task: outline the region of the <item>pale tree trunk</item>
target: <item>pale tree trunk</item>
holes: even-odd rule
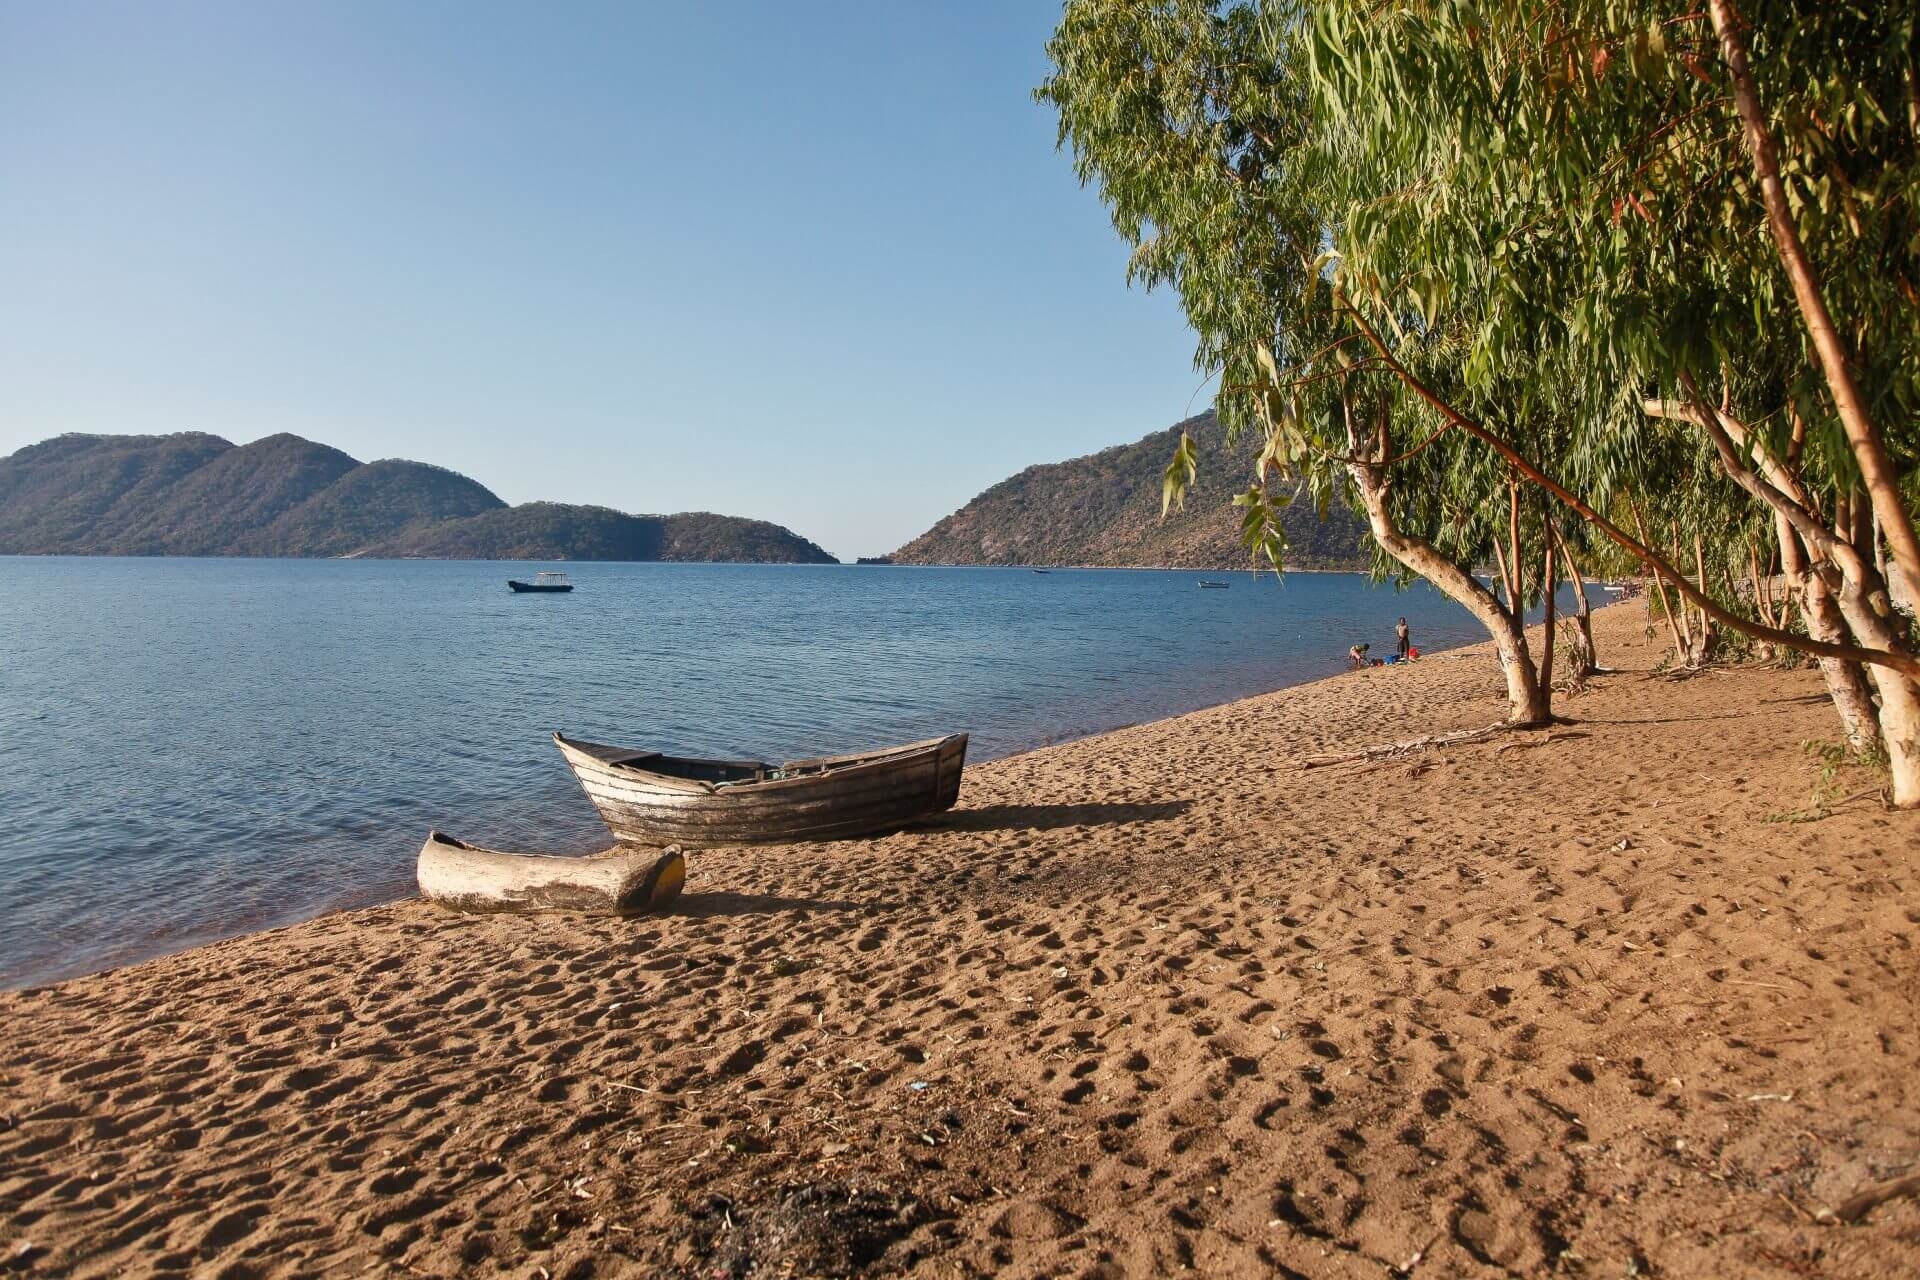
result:
[[[1696,661],[1693,665],[1704,665],[1710,660],[1718,642],[1717,632],[1711,619],[1702,609],[1699,616],[1700,634]],[[1705,595],[1708,591],[1707,574],[1704,563],[1704,553],[1701,535],[1696,532],[1695,539],[1696,578],[1699,589]]]
[[[1920,680],[1894,669],[1874,665],[1867,670],[1879,694],[1878,720],[1882,744],[1888,756],[1895,805],[1904,808],[1920,808]],[[1886,598],[1884,583],[1859,580],[1871,574],[1870,562],[1866,575],[1841,574],[1836,602],[1850,630],[1864,643],[1891,650],[1902,649],[1906,642],[1903,616],[1874,607]]]
[[[1691,668],[1699,665],[1692,620],[1693,612],[1683,597],[1680,601],[1680,632],[1683,642],[1681,657],[1684,666]],[[1670,563],[1678,564],[1683,562],[1681,554],[1682,544],[1677,520],[1670,523],[1673,542],[1673,552],[1668,556]],[[1704,583],[1699,586],[1704,591]]]
[[[1551,722],[1550,690],[1543,689],[1526,640],[1523,612],[1504,610],[1496,596],[1467,571],[1423,539],[1402,533],[1389,510],[1386,480],[1379,467],[1355,461],[1348,466],[1366,513],[1371,533],[1379,545],[1400,564],[1413,571],[1470,612],[1485,627],[1495,645],[1507,686],[1508,723],[1518,726],[1542,725]]]
[[[1843,427],[1893,559],[1910,583],[1920,582],[1920,540],[1899,496],[1896,472],[1879,432],[1869,418],[1844,345],[1833,321],[1796,226],[1779,172],[1775,142],[1766,122],[1748,60],[1745,35],[1730,0],[1709,0],[1710,15],[1731,75],[1736,106],[1752,157],[1772,238],[1788,276]]]
[[[1753,439],[1745,426],[1709,408],[1689,375],[1680,375],[1692,403],[1695,419],[1709,433],[1729,477],[1782,518],[1805,543],[1811,568],[1807,580],[1821,579],[1856,642],[1891,655],[1912,656],[1905,617],[1893,609],[1886,584],[1875,568],[1871,549],[1859,546],[1868,511],[1843,493],[1836,496],[1832,527],[1826,526],[1796,478],[1763,449],[1756,449],[1760,474],[1747,464],[1739,448]],[[1890,664],[1875,663],[1865,669],[1880,697],[1875,718],[1889,762],[1894,803],[1903,808],[1920,808],[1920,676]],[[1813,593],[1806,600],[1810,636],[1816,640]]]
[[[1590,605],[1583,577],[1569,548],[1556,529],[1555,536],[1559,541],[1562,558],[1575,591],[1576,606],[1573,617],[1578,638],[1579,651],[1575,656],[1575,677],[1582,677],[1598,672],[1597,653],[1591,626]]]
[[[1542,583],[1543,596],[1544,632],[1538,679],[1543,698],[1550,698],[1554,658],[1556,589],[1555,541],[1550,530],[1544,538],[1544,567]]]
[[[1776,532],[1780,543],[1783,574],[1799,599],[1809,635],[1815,639],[1835,643],[1851,643],[1853,639],[1823,578],[1811,571],[1798,538],[1784,515],[1775,514]],[[1870,752],[1880,745],[1880,731],[1871,689],[1860,664],[1824,657],[1817,659],[1849,747],[1860,753]]]
[[[1657,571],[1653,576],[1654,591],[1674,645],[1677,661],[1686,662],[1688,648],[1684,641],[1674,609],[1669,600],[1664,579]],[[1637,505],[1629,495],[1629,507],[1632,512],[1641,543],[1648,548],[1652,546],[1644,521],[1641,516]]]
[[[1751,537],[1746,541],[1749,554],[1749,583],[1755,609],[1765,624],[1776,628],[1780,623],[1773,605],[1769,583],[1761,572],[1757,550]],[[1766,647],[1770,655],[1772,646]]]

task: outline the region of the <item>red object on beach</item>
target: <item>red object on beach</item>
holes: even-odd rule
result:
[[[1416,647],[1410,646],[1406,655],[1409,660],[1420,656],[1420,650]]]

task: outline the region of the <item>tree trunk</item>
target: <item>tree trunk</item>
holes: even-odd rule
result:
[[[1336,302],[1374,349],[1381,366],[1393,372],[1407,389],[1438,411],[1450,424],[1489,446],[1521,476],[1548,492],[1600,532],[1672,582],[1680,592],[1720,624],[1755,639],[1784,644],[1812,654],[1861,661],[1902,671],[1920,680],[1920,653],[1849,647],[1842,650],[1807,637],[1772,630],[1728,610],[1700,592],[1654,549],[1628,534],[1598,510],[1533,463],[1510,442],[1455,407],[1399,362],[1378,332],[1336,285],[1333,291]]]
[[[1888,751],[1894,806],[1905,809],[1920,808],[1920,683],[1897,673],[1891,673],[1882,683],[1881,730]]]
[[[1698,665],[1692,622],[1692,612],[1683,597],[1680,603],[1679,627],[1682,644],[1680,656],[1683,664],[1690,668]],[[1672,521],[1671,528],[1674,549],[1669,561],[1678,562],[1681,558],[1682,545],[1677,521]],[[1699,587],[1704,592],[1704,582]]]
[[[1749,580],[1755,611],[1767,626],[1778,626],[1778,620],[1773,609],[1770,595],[1760,570],[1757,550],[1750,536],[1747,543],[1749,555]]]
[[[1888,756],[1895,806],[1903,808],[1920,808],[1920,681],[1904,672],[1875,665],[1867,671],[1879,694],[1878,722],[1882,744]],[[1857,638],[1879,647],[1891,649],[1905,644],[1903,616],[1896,613],[1886,616],[1874,607],[1876,593],[1884,600],[1884,584],[1860,582],[1842,575],[1836,600],[1847,625]]]
[[[1789,278],[1845,432],[1893,558],[1910,582],[1920,581],[1920,538],[1901,500],[1895,469],[1878,431],[1868,416],[1844,346],[1832,319],[1795,224],[1780,175],[1774,140],[1766,123],[1748,61],[1745,38],[1730,0],[1709,0],[1712,21],[1731,74],[1736,108],[1740,115],[1775,245]]]
[[[1780,544],[1783,573],[1799,598],[1809,634],[1815,639],[1837,643],[1850,643],[1853,639],[1823,578],[1810,570],[1800,542],[1784,515],[1775,514],[1776,529]],[[1871,753],[1881,744],[1877,713],[1864,669],[1860,664],[1824,657],[1817,659],[1849,747],[1859,754]]]
[[[1718,636],[1711,619],[1705,611],[1700,610],[1700,635],[1696,665],[1703,665],[1710,661],[1717,644]],[[1695,535],[1696,570],[1698,585],[1704,595],[1708,589],[1707,573],[1704,564],[1704,554],[1702,536],[1697,531]]]
[[[1544,697],[1550,697],[1555,643],[1555,592],[1556,588],[1555,541],[1549,524],[1544,539],[1544,566],[1542,583],[1544,624],[1542,652],[1539,667],[1538,683]]]
[[[1686,647],[1672,606],[1669,602],[1664,579],[1658,572],[1653,572],[1653,583],[1656,597],[1665,620],[1675,649],[1677,660],[1684,662],[1686,658]],[[1648,540],[1648,534],[1636,503],[1629,496],[1629,503],[1642,544],[1648,546],[1652,545]]]
[[[1574,673],[1576,677],[1594,674],[1598,669],[1596,646],[1592,634],[1589,599],[1585,589],[1583,577],[1573,556],[1564,539],[1560,538],[1561,553],[1575,592],[1576,605],[1574,620],[1579,640],[1579,653],[1575,655],[1576,667]]]
[[[1379,468],[1360,461],[1348,464],[1376,542],[1399,563],[1413,571],[1470,612],[1485,627],[1495,645],[1507,686],[1508,723],[1521,727],[1551,722],[1550,690],[1542,690],[1525,635],[1524,614],[1503,609],[1495,595],[1463,568],[1424,540],[1401,533],[1388,507],[1386,481]]]
[[[1804,540],[1810,563],[1803,602],[1811,639],[1820,640],[1819,628],[1832,626],[1831,618],[1820,618],[1822,587],[1857,642],[1894,658],[1909,659],[1907,664],[1875,662],[1865,672],[1880,695],[1877,709],[1869,702],[1863,717],[1878,725],[1878,737],[1888,756],[1896,806],[1920,809],[1920,675],[1912,667],[1907,620],[1893,609],[1886,583],[1875,567],[1871,548],[1862,548],[1870,510],[1843,492],[1835,495],[1832,527],[1824,524],[1794,477],[1779,470],[1761,449],[1760,455],[1771,479],[1756,475],[1741,457],[1725,417],[1709,410],[1690,377],[1683,372],[1681,379],[1717,449],[1729,477],[1773,510],[1783,527]],[[1853,692],[1835,697],[1851,742],[1862,736],[1854,725]]]

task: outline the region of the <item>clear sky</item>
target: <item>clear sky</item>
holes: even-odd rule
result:
[[[1018,468],[1131,440],[1204,406],[1175,299],[1124,286],[1125,249],[1054,143],[1053,113],[1030,100],[1058,6],[1045,0],[701,3],[56,3],[0,0],[0,454],[64,431],[145,433],[203,429],[240,442],[288,430],[367,458],[408,457],[454,467],[514,502],[543,498],[651,512],[703,509],[776,519],[845,558],[888,551]]]

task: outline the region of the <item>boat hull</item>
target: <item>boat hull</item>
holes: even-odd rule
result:
[[[528,583],[509,579],[508,584],[513,593],[563,593],[570,592],[574,589],[572,584],[550,585]]]
[[[678,844],[689,848],[826,840],[892,830],[952,807],[958,799],[968,736],[961,734],[885,751],[788,763],[783,770],[818,768],[820,772],[762,781],[716,784],[650,771],[642,765],[611,762],[606,756],[645,756],[554,735],[555,743],[617,841],[635,844]]]

